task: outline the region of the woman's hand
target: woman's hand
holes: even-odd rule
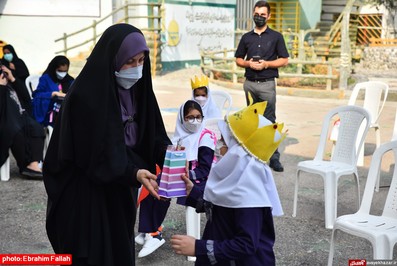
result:
[[[195,256],[195,243],[196,239],[194,237],[186,235],[173,235],[171,239],[171,244],[176,254],[190,256]]]
[[[158,190],[158,185],[156,181],[157,179],[156,175],[152,174],[152,173],[145,169],[140,169],[139,171],[138,169],[137,175],[136,177],[139,182],[148,190],[151,195],[159,200],[160,200],[160,197],[157,192]]]
[[[182,174],[181,177],[184,182],[185,182],[186,186],[186,196],[190,196],[189,195],[194,185],[192,181],[190,180],[186,174]]]
[[[16,70],[15,67],[14,63],[10,62],[9,65],[10,69],[15,70]]]
[[[3,72],[3,75],[8,81],[13,82],[15,81],[15,77],[13,75],[11,70],[6,67],[7,66],[2,65],[1,68]]]
[[[6,78],[4,73],[1,73],[0,76],[0,85],[6,86],[7,84],[7,78]]]
[[[56,96],[59,97],[65,97],[66,94],[62,92],[55,91],[53,92],[52,92],[51,96],[52,98]]]

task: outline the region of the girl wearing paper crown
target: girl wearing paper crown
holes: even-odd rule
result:
[[[267,102],[261,102],[247,107],[242,110],[227,117],[225,121],[218,122],[220,129],[228,150],[219,162],[212,167],[203,195],[190,180],[183,176],[187,185],[188,202],[195,206],[197,212],[207,212],[207,223],[202,238],[198,239],[184,235],[173,235],[171,242],[173,248],[177,254],[197,257],[196,265],[249,265],[275,265],[275,257],[273,249],[275,234],[272,216],[284,215],[282,209],[273,177],[272,172],[267,163],[273,152],[285,137],[285,133],[282,133],[283,124],[273,124],[262,116]]]
[[[203,193],[208,176],[214,160],[214,151],[216,143],[216,137],[213,132],[205,128],[203,123],[204,116],[200,104],[192,100],[187,100],[180,108],[177,118],[175,132],[172,141],[173,145],[184,147],[186,154],[186,158],[189,165],[189,178],[195,185],[196,189]],[[143,249],[139,252],[138,257],[144,257],[150,254],[160,247],[165,241],[162,237],[162,224],[171,201],[157,201],[152,197],[148,197],[143,201],[153,201],[153,208],[145,208],[141,205],[138,231],[140,232],[135,239],[136,243],[143,245]],[[189,235],[194,235],[198,238],[200,234],[199,220],[198,222],[198,232],[188,232]],[[185,198],[180,197],[176,202],[185,206]],[[189,207],[186,214],[190,211],[196,214],[194,209]]]
[[[206,119],[213,118],[218,118],[222,117],[221,111],[219,109],[216,105],[211,96],[211,92],[209,88],[209,81],[207,76],[202,74],[200,78],[196,76],[195,77],[191,79],[192,97],[192,100],[194,100],[199,103],[202,109],[204,115]]]

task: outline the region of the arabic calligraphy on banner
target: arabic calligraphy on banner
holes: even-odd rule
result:
[[[166,43],[162,50],[162,60],[163,62],[200,60],[200,50],[208,51],[234,48],[235,6],[228,7],[222,6],[202,6],[169,4],[165,4],[165,36],[163,36],[165,43]]]

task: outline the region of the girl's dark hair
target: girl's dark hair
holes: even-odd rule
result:
[[[253,11],[255,11],[255,8],[260,7],[258,8],[262,7],[266,7],[268,10],[268,14],[270,14],[270,4],[266,1],[261,0],[257,2],[256,1],[255,7],[254,5]]]
[[[183,113],[184,117],[193,109],[195,109],[199,111],[202,116],[203,114],[202,109],[200,105],[200,104],[195,101],[191,100],[188,100],[184,105],[183,109]]]
[[[60,60],[58,61],[57,62],[57,67],[59,67],[65,65],[70,66],[70,62],[68,58],[64,57],[62,57],[58,59]]]
[[[56,77],[55,74],[57,68],[64,65],[70,66],[70,62],[68,58],[62,55],[58,55],[60,56],[56,56],[51,60],[43,74],[48,74],[53,77],[55,78]]]
[[[199,89],[203,89],[208,96],[208,90],[206,86],[201,86],[203,87],[199,87],[195,89],[194,90],[194,91]]]

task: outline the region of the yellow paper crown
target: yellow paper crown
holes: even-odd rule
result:
[[[205,75],[201,75],[201,77],[200,78],[196,76],[195,77],[191,79],[191,86],[192,90],[202,87],[208,87],[209,81],[208,77]]]
[[[228,116],[226,120],[232,133],[240,145],[251,155],[261,161],[266,163],[280,144],[286,138],[286,133],[282,133],[282,130],[285,124],[274,123],[266,126],[260,127],[260,120],[259,116],[263,116],[264,111],[268,102],[261,102],[249,106],[235,113]],[[277,132],[280,137],[276,142],[275,140],[275,136]]]

